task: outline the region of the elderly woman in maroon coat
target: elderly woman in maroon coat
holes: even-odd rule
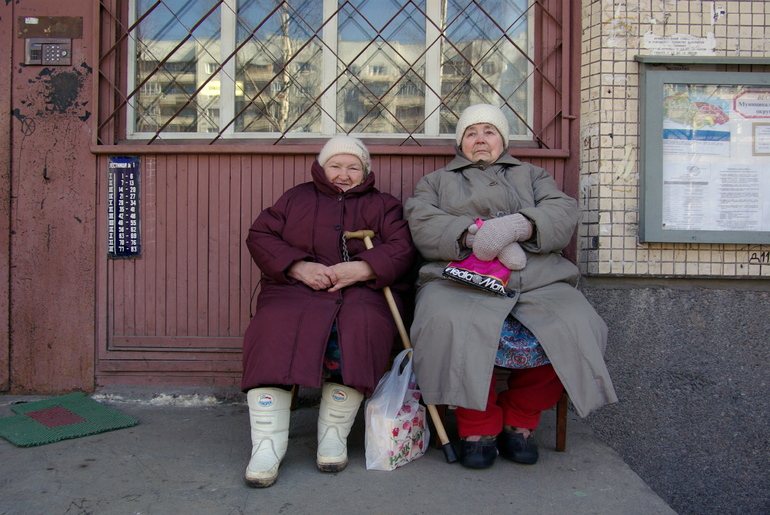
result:
[[[252,454],[245,475],[248,486],[263,487],[273,485],[288,444],[291,386],[323,387],[318,426],[317,465],[320,471],[339,472],[347,466],[347,438],[364,395],[372,392],[386,367],[392,344],[398,333],[381,287],[390,286],[396,297],[409,286],[405,280],[416,256],[400,202],[393,196],[377,191],[368,150],[357,138],[339,135],[329,140],[312,166],[312,182],[301,184],[285,192],[274,205],[261,213],[250,229],[246,244],[262,273],[262,288],[258,298],[256,312],[244,337],[242,390],[247,392],[251,426]],[[367,250],[360,239],[344,239],[345,231],[374,230],[374,248]]]

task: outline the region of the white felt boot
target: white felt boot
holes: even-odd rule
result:
[[[347,449],[347,439],[364,396],[363,394],[352,388],[333,383],[325,383],[323,387],[317,431],[318,436],[317,465],[319,470],[325,472],[338,472],[344,469],[348,464]]]
[[[260,488],[270,486],[276,482],[278,474],[278,469],[287,449],[289,432],[290,412],[292,396],[291,392],[276,388],[256,388],[248,391],[247,396],[251,429],[252,450],[251,457],[245,473],[245,479],[248,486]]]

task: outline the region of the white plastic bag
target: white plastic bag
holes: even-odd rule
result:
[[[365,439],[366,465],[368,470],[393,470],[423,455],[430,441],[430,435],[426,419],[426,408],[419,403],[420,395],[412,368],[411,349],[400,352],[395,359],[392,369],[383,376],[370,399],[365,402]],[[403,362],[408,358],[406,363],[401,370]]]

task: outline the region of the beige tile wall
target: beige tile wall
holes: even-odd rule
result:
[[[585,275],[713,277],[770,277],[770,245],[638,243],[639,211],[639,98],[638,65],[634,56],[651,53],[644,46],[644,35],[648,33],[667,37],[680,34],[715,40],[715,56],[770,57],[770,0],[710,1],[639,0],[635,1],[583,0],[583,24],[581,94],[582,107],[580,200],[583,216],[579,229],[580,270]]]

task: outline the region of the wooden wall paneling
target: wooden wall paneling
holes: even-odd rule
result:
[[[186,266],[184,276],[179,278],[185,282],[184,314],[185,318],[184,329],[184,334],[197,335],[198,303],[199,286],[197,279],[197,271],[199,264],[198,246],[199,234],[199,224],[197,212],[198,193],[200,186],[198,180],[198,157],[190,155],[187,159],[185,174],[187,178],[186,208],[184,212],[186,240],[183,246]]]
[[[417,180],[416,176],[416,166],[424,167],[426,162],[429,161],[429,156],[413,156],[408,166],[403,166],[401,173],[401,182],[400,186],[401,190],[401,201],[404,202],[413,195],[414,186]]]
[[[244,204],[241,225],[240,240],[243,246],[242,258],[242,269],[244,301],[241,316],[241,334],[244,334],[250,320],[250,315],[253,311],[258,290],[261,273],[253,262],[246,243],[249,229],[256,218],[263,209],[262,196],[264,187],[263,182],[264,177],[261,171],[262,156],[249,156],[244,169],[244,174],[247,179],[244,183]]]
[[[266,205],[269,206],[275,203],[291,184],[286,182],[286,178],[283,172],[283,166],[284,162],[283,158],[276,156],[271,156],[270,161],[270,168],[265,169],[264,173],[270,176],[272,180],[272,196],[267,200]]]
[[[207,187],[204,200],[207,211],[207,236],[202,248],[202,256],[206,256],[201,271],[201,280],[200,284],[206,296],[204,310],[206,317],[205,331],[203,334],[212,335],[216,334],[216,302],[217,290],[216,278],[214,266],[218,259],[219,228],[217,204],[219,197],[219,188],[218,163],[214,156],[207,156],[201,161],[207,164]]]
[[[212,349],[223,351],[234,348],[240,348],[241,336],[225,337],[197,336],[188,335],[172,336],[141,336],[130,335],[126,336],[115,336],[116,347],[122,349],[118,356],[124,358],[128,355],[126,351],[135,352],[153,351],[170,355],[176,354],[180,351],[212,351]],[[144,359],[157,359],[148,354]],[[183,359],[191,359],[186,354]]]
[[[427,156],[412,156],[408,164],[402,164],[400,178],[400,201],[404,202],[413,195],[414,187],[418,179],[416,177],[416,169],[418,166],[422,169],[430,158]],[[419,174],[421,178],[423,176]]]
[[[108,317],[110,330],[110,335],[121,334],[126,334],[125,323],[124,325],[126,307],[125,302],[126,297],[125,292],[126,285],[125,272],[126,263],[122,260],[113,259],[109,259],[108,263],[109,271],[109,286],[110,308],[108,313]]]
[[[144,313],[143,320],[144,329],[142,334],[155,334],[155,316],[158,281],[157,268],[154,264],[157,259],[158,251],[158,197],[157,188],[158,178],[157,174],[158,156],[146,156],[146,165],[143,169],[144,173],[143,190],[145,198],[143,202],[144,216],[142,227],[143,232],[142,269],[144,273],[143,295],[144,303],[142,309]]]
[[[217,311],[217,283],[216,264],[219,260],[218,249],[220,234],[218,215],[219,186],[218,163],[215,156],[208,156],[204,159],[208,162],[208,222],[209,228],[206,249],[206,275],[203,283],[207,296],[206,308],[207,318],[207,335],[215,335],[217,330],[217,323],[216,319]]]
[[[254,196],[254,178],[252,170],[253,162],[253,156],[243,156],[241,164],[241,184],[240,199],[241,209],[239,215],[239,225],[238,240],[240,244],[239,263],[239,305],[238,332],[243,335],[249,322],[249,309],[250,295],[254,278],[251,269],[251,258],[245,241],[250,227],[253,207],[257,200]]]
[[[403,202],[402,196],[403,196],[402,180],[406,158],[400,155],[394,155],[392,156],[385,156],[388,171],[387,176],[387,180],[385,184],[386,189],[382,190],[391,194]]]
[[[197,160],[198,175],[196,209],[196,216],[197,238],[195,251],[196,257],[196,273],[193,279],[196,283],[197,292],[196,303],[197,316],[195,334],[208,334],[209,323],[208,304],[208,266],[209,258],[208,253],[211,229],[209,197],[211,189],[210,184],[210,172],[208,156],[200,156]]]
[[[242,201],[243,181],[242,156],[233,155],[228,157],[231,177],[229,197],[230,205],[229,221],[228,264],[228,276],[229,280],[228,289],[229,302],[227,308],[227,336],[239,336],[242,307],[241,300],[241,282],[242,278],[241,259],[243,247],[241,235]]]
[[[403,178],[405,171],[405,167],[410,167],[412,162],[412,156],[395,155],[388,158],[390,172],[388,176],[389,183],[388,190],[391,194],[403,202],[404,198]]]
[[[308,157],[304,155],[295,155],[293,156],[285,156],[284,161],[289,168],[286,172],[286,175],[292,177],[291,186],[287,185],[285,189],[288,189],[296,185],[311,181],[312,179],[311,173],[312,161],[308,164]]]
[[[233,312],[237,310],[238,297],[237,278],[239,271],[237,265],[239,261],[238,250],[238,224],[239,198],[238,189],[240,184],[239,171],[234,165],[237,156],[222,155],[220,160],[228,178],[224,209],[223,210],[226,239],[223,241],[221,271],[223,280],[222,285],[222,295],[220,311],[221,335],[232,336],[234,327],[232,323]]]
[[[147,335],[154,334],[155,326],[155,301],[157,285],[156,267],[152,265],[156,259],[158,246],[157,237],[157,156],[143,156],[142,177],[141,175],[142,244],[141,263],[138,267],[137,280],[136,286],[142,301],[137,308],[137,321],[140,328],[139,334]]]
[[[249,176],[248,197],[248,207],[244,212],[241,235],[245,250],[243,259],[244,269],[247,273],[245,275],[245,281],[246,293],[248,296],[248,302],[245,309],[246,316],[243,329],[244,333],[250,319],[248,316],[252,311],[256,294],[254,290],[258,287],[260,276],[260,272],[252,260],[248,248],[245,244],[249,229],[254,220],[262,209],[261,197],[262,183],[262,175],[258,173],[259,167],[259,156],[250,156],[248,172]]]
[[[388,171],[384,175],[381,190],[390,194],[401,200],[402,191],[401,184],[401,177],[402,177],[404,157],[399,155],[392,155],[390,156],[383,156],[384,165],[383,167]]]
[[[228,293],[230,271],[229,267],[230,263],[229,242],[231,237],[229,220],[230,216],[230,204],[232,200],[230,196],[231,173],[228,167],[227,156],[216,156],[218,164],[218,174],[220,178],[217,210],[218,228],[218,241],[217,256],[212,268],[216,271],[216,294],[215,310],[216,330],[211,334],[217,336],[228,336],[228,329],[227,325],[229,306],[229,291]]]
[[[405,156],[402,154],[388,156],[390,172],[387,177],[389,181],[388,192],[402,202],[406,200],[406,196],[408,189],[404,189],[404,174],[409,173],[409,169],[412,165],[412,156]]]
[[[136,260],[132,259],[123,259],[121,263],[122,283],[122,288],[125,293],[123,308],[120,309],[122,317],[122,328],[123,334],[137,334],[137,322],[136,311],[138,304],[142,303],[138,295],[139,291],[136,286]]]
[[[174,312],[174,319],[171,326],[173,335],[189,335],[188,324],[190,313],[188,309],[189,295],[189,281],[187,280],[189,264],[189,234],[192,223],[188,215],[190,193],[189,184],[189,163],[195,156],[179,155],[176,159],[176,211],[174,215],[176,222],[175,239],[175,252],[176,272],[174,276],[174,299],[169,310]]]
[[[254,171],[260,175],[262,183],[262,189],[260,192],[260,196],[262,209],[272,205],[274,196],[275,196],[276,182],[273,172],[273,164],[274,156],[270,155],[263,155],[258,158],[259,168]],[[253,215],[257,216],[258,212]]]
[[[390,158],[387,156],[377,156],[373,158],[372,166],[373,172],[375,175],[375,187],[381,191],[384,192],[393,194],[391,187],[392,172],[390,164]]]
[[[139,257],[132,261],[134,272],[134,282],[132,286],[135,300],[134,313],[135,334],[147,335],[147,327],[148,311],[152,312],[152,306],[148,306],[147,297],[148,282],[148,249],[152,248],[148,241],[148,227],[155,229],[148,219],[145,207],[148,194],[148,184],[152,186],[152,181],[148,176],[148,168],[155,165],[154,160],[150,161],[146,155],[141,158],[140,179],[140,241],[141,249]]]
[[[264,172],[264,160],[265,156],[255,156],[252,160],[252,195],[253,203],[248,221],[249,227],[259,214],[263,210],[267,207],[267,203],[265,202],[266,192],[271,189],[268,176]],[[253,261],[249,255],[249,263],[251,272],[250,293],[250,301],[251,311],[256,302],[256,296],[259,292],[258,284],[262,273]],[[256,294],[253,288],[257,288]],[[246,234],[242,235],[245,239]]]
[[[178,280],[178,251],[179,221],[177,217],[177,199],[179,183],[177,169],[177,155],[168,155],[164,160],[166,165],[165,172],[166,199],[164,212],[166,248],[166,252],[159,257],[165,265],[164,282],[164,300],[163,335],[175,336],[177,294],[176,296],[176,284]]]
[[[404,203],[413,193],[415,181],[415,167],[423,165],[425,158],[421,156],[415,156],[410,159],[408,163],[401,163],[399,181],[399,194],[398,198]]]
[[[560,189],[564,190],[566,186],[566,166],[567,162],[564,160],[554,160],[554,165],[556,172],[557,183]]]
[[[102,371],[135,375],[139,373],[155,375],[170,373],[189,372],[200,376],[202,372],[238,372],[239,364],[230,359],[232,354],[228,352],[202,352],[188,354],[193,359],[174,359],[174,357],[165,357],[153,360],[147,360],[144,352],[124,352],[120,359],[105,362],[102,367]]]
[[[176,155],[167,155],[161,160],[163,164],[162,173],[159,169],[158,178],[163,177],[163,181],[158,181],[159,185],[163,185],[163,196],[158,196],[158,226],[163,229],[163,250],[158,252],[158,263],[163,269],[159,268],[162,290],[160,291],[161,297],[159,305],[163,305],[163,310],[158,315],[158,334],[165,336],[175,336],[172,331],[174,315],[174,303],[176,296],[174,285],[176,278],[176,239],[177,235],[176,220]]]
[[[301,168],[303,171],[303,179],[300,183],[312,181],[312,174],[311,172],[313,164],[318,156],[314,154],[312,155],[303,155]]]
[[[106,313],[104,314],[103,321],[105,328],[104,341],[108,350],[112,344],[111,336],[115,334],[115,324],[114,326],[116,297],[115,294],[115,275],[116,273],[114,260],[107,259],[105,265],[105,271],[104,280],[106,284],[104,300],[106,309]],[[107,225],[105,221],[104,228],[105,234],[107,230]],[[105,245],[104,249],[106,250],[107,241],[105,239]]]
[[[272,165],[270,169],[264,171],[274,177],[274,184],[273,197],[270,202],[270,205],[274,204],[284,192],[295,185],[294,172],[294,167],[289,165],[289,161],[293,159],[293,155],[288,156],[272,155]]]
[[[168,156],[164,155],[157,158],[156,202],[157,209],[156,230],[157,236],[156,255],[153,263],[155,271],[157,288],[155,292],[154,329],[148,334],[166,335],[167,305],[167,292],[168,270],[166,261],[169,251],[168,206],[169,202],[168,181]]]

